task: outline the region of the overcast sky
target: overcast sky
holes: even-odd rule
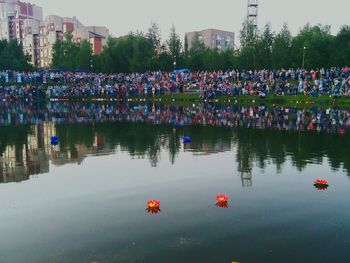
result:
[[[212,1],[206,0],[104,0],[94,1],[90,0],[27,0],[43,7],[44,15],[54,14],[62,16],[77,16],[84,25],[101,25],[106,26],[110,29],[110,33],[115,36],[120,36],[136,30],[146,31],[152,21],[157,23],[161,29],[164,38],[168,37],[170,26],[174,23],[178,31],[182,36],[185,32],[211,28],[233,31],[238,35],[244,19],[247,13],[247,0],[216,0]],[[332,25],[332,33],[336,33],[340,26],[344,24],[350,24],[349,12],[350,8],[350,0],[259,0],[259,28],[270,22],[274,31],[278,31],[284,22],[287,22],[293,34],[297,33],[300,28],[308,22],[312,24],[322,23]]]

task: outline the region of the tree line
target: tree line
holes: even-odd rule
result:
[[[56,41],[53,47],[53,51],[52,68],[55,69],[60,69],[64,70],[68,69],[75,70],[90,70],[93,60],[93,53],[89,41],[84,40],[80,43],[75,43],[73,40],[73,34],[67,33],[63,41],[60,40]]]
[[[336,35],[331,35],[330,26],[306,24],[296,36],[292,35],[286,23],[278,33],[273,32],[270,26],[266,25],[262,30],[257,30],[251,25],[244,26],[240,33],[240,45],[238,49],[221,52],[220,50],[207,48],[198,36],[194,38],[190,50],[187,38],[182,42],[173,25],[171,29],[169,38],[162,43],[160,31],[156,24],[152,24],[147,33],[131,33],[126,36],[118,38],[110,38],[102,54],[94,58],[93,66],[95,71],[102,72],[142,72],[150,70],[162,70],[171,71],[175,60],[177,68],[188,68],[192,70],[224,70],[232,68],[245,69],[272,69],[304,67],[310,69],[323,68],[329,68],[335,66],[340,67],[349,65],[350,57],[350,26],[343,26]]]
[[[335,66],[340,67],[348,65],[350,60],[350,26],[344,25],[335,36],[331,34],[330,26],[324,25],[306,25],[293,37],[286,23],[279,32],[273,32],[270,25],[266,25],[262,30],[258,30],[252,25],[244,25],[240,33],[240,44],[238,48],[221,52],[220,50],[207,48],[198,36],[194,38],[190,49],[187,37],[182,41],[174,26],[170,29],[170,34],[167,40],[162,41],[160,28],[153,22],[147,32],[132,32],[125,36],[119,37],[110,37],[101,55],[93,55],[89,41],[85,40],[80,43],[74,43],[72,34],[66,34],[63,41],[58,40],[53,47],[53,54],[52,69],[83,70],[107,73],[118,72],[128,73],[133,72],[141,72],[157,70],[170,71],[174,68],[188,68],[192,70],[206,70],[210,71],[232,69],[268,69],[295,68],[304,66],[308,69],[314,69],[323,67],[328,68]],[[20,44],[15,41],[0,41],[0,69],[30,70],[29,57],[25,55]]]
[[[22,45],[15,40],[8,41],[6,40],[0,40],[0,70],[16,70],[27,71],[32,69],[32,68],[29,62],[30,60],[30,56],[24,54],[24,53]]]
[[[209,126],[205,127],[199,126],[177,127],[175,133],[172,126],[166,125],[144,125],[140,123],[98,123],[91,124],[58,124],[56,127],[61,149],[70,149],[72,155],[76,150],[76,146],[82,144],[89,148],[93,147],[95,134],[103,135],[111,152],[117,145],[129,152],[131,156],[147,157],[155,167],[158,164],[163,147],[167,149],[170,159],[174,163],[182,145],[182,136],[185,134],[194,138],[193,149],[217,149],[218,145],[226,149],[237,149],[236,159],[240,172],[249,170],[251,163],[256,162],[260,168],[264,169],[271,162],[280,170],[287,160],[291,159],[293,165],[301,171],[307,167],[311,160],[322,162],[326,152],[330,165],[334,170],[343,169],[350,175],[350,136],[343,137],[333,134],[310,132],[288,132],[282,133],[278,130],[268,129],[231,129]],[[7,146],[15,146],[19,149],[26,147],[28,136],[32,130],[31,125],[21,125],[17,126],[5,126],[0,129],[0,154],[4,153]],[[34,112],[38,113],[47,112],[38,104]]]

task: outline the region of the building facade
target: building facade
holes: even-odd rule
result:
[[[102,53],[103,47],[107,44],[107,40],[109,35],[109,31],[106,27],[98,26],[88,26],[84,27],[81,27],[77,29],[72,32],[73,38],[73,39],[76,43],[80,43],[84,40],[88,40],[90,43],[92,50],[95,55],[99,55]]]
[[[18,0],[0,0],[0,38],[8,40],[17,39],[21,40],[23,38],[24,32],[25,21],[28,20],[39,22],[43,21],[43,15],[42,8],[38,6],[29,3],[25,3]]]
[[[225,51],[230,49],[234,49],[234,39],[235,35],[233,32],[225,31],[214,29],[206,29],[206,30],[190,32],[186,33],[187,40],[189,45],[190,50],[192,46],[194,41],[198,36],[198,39],[202,42],[203,42],[206,47],[214,49],[218,49],[220,51]]]
[[[66,33],[71,33],[76,29],[84,27],[82,23],[75,17],[71,18],[62,17],[51,15],[47,16],[40,26],[39,42],[40,56],[40,62],[36,66],[43,68],[47,68],[52,64],[53,52],[53,47],[57,40],[63,40]]]
[[[79,43],[84,40],[88,40],[95,55],[102,54],[103,46],[106,45],[109,32],[106,27],[89,26],[85,27],[76,17],[70,18],[51,15],[43,19],[43,12],[41,7],[28,3],[21,2],[20,0],[0,0],[0,40],[16,40],[23,44],[24,52],[31,56],[31,64],[40,68],[46,68],[51,67],[53,55],[53,46],[57,40],[63,40],[66,33],[72,33],[74,42]]]
[[[24,21],[24,26],[23,35],[22,39],[21,39],[24,51],[26,54],[30,55],[31,59],[31,64],[36,66],[40,64],[40,22],[35,20],[27,19],[25,20]]]

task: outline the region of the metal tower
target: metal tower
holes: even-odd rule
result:
[[[258,0],[248,0],[248,5],[247,10],[248,8],[247,17],[247,23],[250,24],[254,25],[254,26],[257,30],[258,26]]]

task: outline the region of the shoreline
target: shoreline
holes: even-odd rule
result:
[[[277,106],[300,107],[316,107],[314,106],[323,107],[350,107],[350,98],[346,97],[341,97],[337,98],[324,95],[316,97],[302,95],[288,96],[276,96],[270,95],[266,97],[252,96],[238,96],[236,97],[222,96],[212,99],[202,99],[199,94],[173,94],[171,95],[164,95],[149,97],[140,96],[120,98],[108,96],[90,97],[56,98],[40,98],[38,99],[34,98],[6,99],[2,99],[0,103],[13,102],[70,102],[127,102],[143,103],[148,102],[167,104],[172,104],[185,105],[189,103],[207,103],[222,104],[226,105],[230,104],[235,105],[260,105]]]
[[[188,102],[195,103],[202,103],[206,102],[210,103],[227,104],[263,104],[292,105],[296,106],[299,105],[308,105],[337,106],[346,106],[350,107],[350,97],[335,97],[324,95],[316,97],[302,95],[288,96],[276,96],[270,95],[266,97],[252,96],[238,96],[236,97],[222,96],[212,99],[203,99],[197,94],[173,94],[171,95],[163,95],[151,97],[139,96],[120,98],[108,96],[90,97],[62,98],[57,98],[39,99],[39,101],[66,102],[132,102],[153,102],[184,103]],[[32,99],[32,101],[38,101],[37,99]],[[2,101],[8,101],[7,99]]]

